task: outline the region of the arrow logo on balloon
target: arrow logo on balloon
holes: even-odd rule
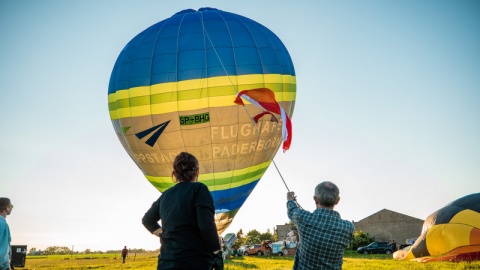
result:
[[[139,132],[135,134],[138,139],[141,139],[152,133],[153,133],[148,139],[145,143],[150,146],[153,147],[153,146],[156,142],[167,126],[169,124],[170,120],[168,121],[160,124],[146,130]]]

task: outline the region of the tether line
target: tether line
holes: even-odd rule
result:
[[[212,47],[214,52],[222,67],[230,83],[236,94],[237,96],[238,94],[238,90],[234,84],[233,83],[229,74],[224,65],[222,60],[219,55],[203,23],[203,16],[200,14],[202,17],[202,27],[205,34],[209,42]],[[273,159],[272,155],[271,160],[275,167],[278,173],[288,192],[290,192],[290,190],[283,177],[278,167]],[[257,124],[251,116],[245,106],[243,106],[244,110],[247,114],[251,121],[255,129],[256,127],[257,129]],[[272,152],[270,147],[266,146],[265,148],[267,152],[268,156],[271,156]],[[265,146],[266,144],[264,140],[261,136],[261,132],[259,132],[259,138],[263,143]],[[299,204],[297,202],[297,205],[301,208]]]

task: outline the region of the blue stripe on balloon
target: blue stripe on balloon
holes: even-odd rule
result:
[[[229,211],[240,208],[253,190],[260,179],[242,186],[225,190],[213,191],[211,192],[214,202],[216,210],[224,210],[224,209]]]

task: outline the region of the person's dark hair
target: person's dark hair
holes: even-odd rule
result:
[[[10,199],[5,197],[0,197],[0,212],[5,210],[11,203]]]
[[[339,190],[337,186],[331,182],[327,181],[326,181],[317,185],[315,189],[315,196],[317,197],[319,204],[324,205],[322,206],[330,207],[336,205],[339,199]]]
[[[185,152],[181,152],[181,153],[177,155],[174,161],[173,165],[173,169],[172,176],[174,176],[177,182],[189,182],[194,181],[196,176],[197,176],[197,172],[199,168],[198,161],[195,156],[189,153]]]

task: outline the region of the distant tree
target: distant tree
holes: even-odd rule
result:
[[[290,229],[293,230],[297,230],[296,225],[291,221],[287,222],[289,223],[285,223],[285,225],[290,225]]]
[[[268,228],[266,233],[263,233],[260,235],[260,239],[261,241],[266,240],[271,240],[271,242],[274,238],[270,231],[270,228],[269,230]]]
[[[245,244],[245,240],[244,234],[242,229],[239,229],[239,230],[236,235],[237,237],[232,247],[237,249],[241,246]]]
[[[30,249],[28,253],[30,255],[35,255],[37,253],[37,249],[34,247]]]
[[[48,247],[45,249],[45,253],[49,255],[63,255],[70,254],[71,252],[71,251],[68,247],[64,246],[51,246],[53,247]]]
[[[352,250],[356,250],[359,248],[357,247],[365,246],[375,241],[375,239],[374,237],[370,237],[368,233],[364,233],[361,229],[360,231],[355,231],[351,240],[348,247],[347,248]]]
[[[254,230],[249,231],[246,236],[246,240],[245,243],[249,245],[254,244],[259,244],[261,241],[261,236],[260,231],[259,233],[256,229],[252,229]]]
[[[82,253],[87,254],[91,254],[92,253],[90,249],[87,249]]]
[[[53,247],[47,247],[45,250],[45,254],[49,255],[54,254],[55,254],[55,248]]]
[[[238,240],[238,238],[244,238],[244,234],[242,229],[240,228],[236,235]]]

